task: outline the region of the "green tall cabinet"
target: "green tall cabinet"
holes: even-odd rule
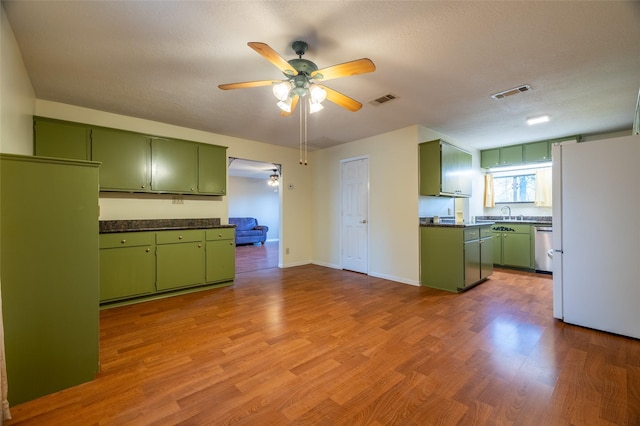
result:
[[[91,380],[96,376],[99,366],[99,319],[98,164],[89,162],[0,154],[0,266],[9,402],[14,405]]]

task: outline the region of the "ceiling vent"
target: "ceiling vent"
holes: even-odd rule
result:
[[[390,101],[394,100],[398,98],[397,96],[390,93],[385,95],[384,95],[369,102],[372,105],[377,106]]]
[[[523,85],[518,87],[507,90],[491,95],[491,98],[496,99],[502,99],[506,97],[521,93],[526,92],[531,90],[531,87],[528,85]]]

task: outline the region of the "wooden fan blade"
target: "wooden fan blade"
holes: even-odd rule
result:
[[[362,104],[354,99],[347,96],[337,91],[322,85],[318,85],[326,91],[326,99],[340,106],[353,112],[357,111],[362,108]]]
[[[286,117],[292,115],[294,112],[296,108],[297,104],[299,100],[299,96],[295,96],[292,100],[291,107],[291,111],[289,112],[283,111],[281,110],[280,114],[282,117]]]
[[[256,87],[267,86],[281,82],[281,80],[261,80],[259,81],[240,82],[236,83],[224,84],[218,86],[220,89],[225,90]]]
[[[291,75],[292,76],[297,74],[296,70],[281,56],[267,44],[259,42],[249,42],[248,45],[249,46],[287,75]]]
[[[313,78],[321,78],[323,81],[331,79],[365,73],[372,72],[376,69],[374,63],[367,58],[360,59],[332,66],[312,72],[310,76]],[[316,75],[321,73],[322,77]]]

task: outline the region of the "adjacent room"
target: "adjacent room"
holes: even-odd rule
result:
[[[345,2],[241,1],[0,1],[0,425],[640,425],[640,261],[640,190],[640,24],[639,1],[359,1]]]

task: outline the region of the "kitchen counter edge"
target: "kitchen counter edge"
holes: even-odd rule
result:
[[[159,231],[172,230],[205,229],[230,228],[235,228],[235,225],[221,224],[219,218],[207,218],[203,219],[157,219],[135,220],[109,220],[99,221],[99,234],[130,232]]]

